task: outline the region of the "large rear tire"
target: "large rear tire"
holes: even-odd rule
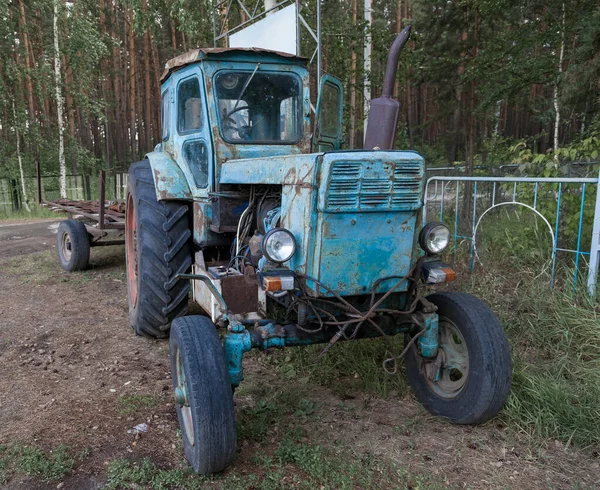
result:
[[[434,369],[426,369],[425,363],[429,361],[420,356],[416,347],[408,350],[405,360],[407,375],[416,396],[430,413],[443,417],[456,424],[476,424],[485,422],[496,415],[502,408],[509,394],[512,380],[512,365],[508,341],[498,319],[484,302],[466,293],[443,292],[429,295],[426,299],[437,306],[439,318],[439,344],[438,357],[433,363]]]
[[[170,338],[170,347],[171,367],[177,414],[182,434],[185,456],[196,472],[203,474],[215,473],[224,469],[232,463],[236,454],[236,431],[233,392],[230,383],[224,351],[215,325],[205,316],[189,316],[174,320]]]
[[[128,295],[130,323],[136,334],[154,338],[163,338],[167,336],[171,323],[174,319],[187,313],[188,308],[189,280],[176,279],[177,274],[189,272],[192,264],[192,235],[190,229],[190,216],[188,203],[179,201],[157,201],[153,175],[148,159],[131,165],[129,173],[126,218],[126,252]]]

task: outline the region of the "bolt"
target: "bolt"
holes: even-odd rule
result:
[[[356,224],[356,220],[354,219],[351,220],[351,225],[355,225]]]
[[[180,406],[188,406],[189,404],[187,396],[187,391],[185,386],[184,385],[180,385],[175,388],[175,403]]]

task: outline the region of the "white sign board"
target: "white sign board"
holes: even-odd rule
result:
[[[229,47],[235,47],[250,48],[254,47],[279,51],[297,55],[297,24],[296,5],[293,4],[275,12],[268,14],[262,19],[239,31],[229,36]]]

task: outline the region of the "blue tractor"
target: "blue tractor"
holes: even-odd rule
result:
[[[394,372],[399,358],[404,357],[407,375],[416,396],[430,412],[459,424],[480,424],[498,413],[509,394],[512,372],[508,342],[498,319],[482,301],[465,293],[429,291],[454,279],[455,272],[438,258],[450,241],[449,229],[442,223],[420,224],[424,190],[425,162],[417,152],[392,150],[399,104],[390,97],[400,49],[409,35],[403,31],[390,52],[383,96],[372,102],[364,151],[341,151],[343,86],[328,74],[322,78],[312,126],[309,72],[305,58],[261,49],[213,48],[197,49],[168,61],[161,81],[162,141],[146,158],[130,167],[126,215],[126,255],[130,323],[137,334],[158,338],[170,336],[171,366],[176,407],[186,457],[198,473],[216,473],[231,464],[236,454],[234,391],[243,379],[242,355],[250,350],[324,344],[324,352],[339,341],[404,334],[405,351],[392,353],[384,368]],[[186,316],[190,294],[206,316]]]

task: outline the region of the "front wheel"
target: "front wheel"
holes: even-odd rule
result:
[[[444,292],[429,295],[426,299],[437,306],[439,318],[439,346],[437,359],[423,359],[416,348],[409,349],[405,360],[408,379],[418,399],[430,413],[443,417],[456,424],[476,424],[484,422],[495,416],[502,408],[509,394],[512,380],[512,365],[508,341],[498,319],[485,303],[477,298],[465,293]]]
[[[188,316],[175,319],[172,325],[170,336],[170,347],[171,369],[177,413],[182,435],[185,456],[197,473],[208,474],[219,472],[231,464],[235,457],[236,449],[236,432],[233,393],[230,381],[223,347],[214,324],[206,316]]]

